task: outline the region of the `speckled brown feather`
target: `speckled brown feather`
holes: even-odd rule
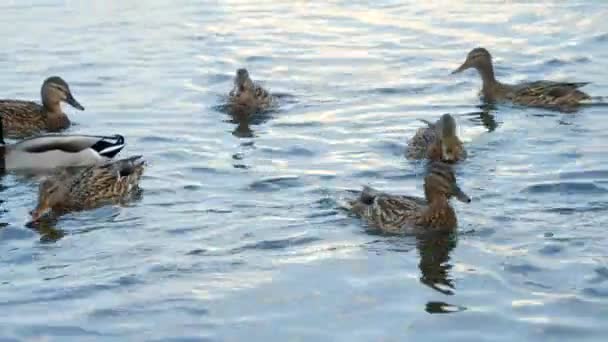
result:
[[[64,169],[46,181],[55,183],[64,188],[63,196],[51,205],[52,210],[60,213],[94,208],[105,204],[118,203],[132,195],[139,190],[138,183],[144,171],[144,163],[140,156],[128,158],[109,162],[105,164],[88,167],[71,172]],[[39,204],[45,202],[43,198],[39,198]]]
[[[75,178],[70,187],[70,198],[82,204],[86,207],[92,207],[103,201],[120,199],[129,194],[136,186],[144,170],[144,164],[132,165],[132,161],[123,159],[108,163],[101,166],[93,166],[84,170]]]
[[[441,139],[436,139],[428,146],[427,153],[426,157],[430,160],[435,161],[441,161],[442,159],[441,145],[442,141]],[[468,155],[466,151],[462,142],[457,138],[459,137],[454,137],[455,143],[452,143],[453,155],[456,157],[451,162],[457,162],[466,159]]]
[[[506,96],[515,103],[523,105],[537,106],[560,107],[576,106],[582,101],[590,99],[590,96],[577,89],[588,84],[583,82],[579,83],[544,81],[535,81],[537,82],[525,83],[512,86],[512,91]]]
[[[4,136],[10,138],[23,138],[35,135],[45,131],[50,132],[56,132],[69,127],[71,123],[68,117],[63,113],[48,112],[42,105],[30,101],[8,100],[0,100],[0,113],[4,128]]]
[[[455,134],[455,132],[450,132],[446,139],[442,139],[441,128],[441,118],[434,123],[423,120],[421,120],[427,124],[427,127],[419,128],[414,136],[408,141],[408,145],[405,152],[406,158],[416,160],[426,158],[433,161],[440,161],[443,159],[442,152],[442,143],[447,144],[448,146],[453,152],[452,154],[454,158],[449,162],[455,162],[466,159],[467,154],[463,144]]]
[[[249,74],[245,70],[244,74],[239,75],[239,71],[237,71],[234,88],[229,93],[229,103],[234,106],[237,111],[257,111],[266,110],[273,104],[273,98],[269,92],[260,85],[249,78]]]
[[[566,82],[544,81],[526,82],[514,85],[506,84],[497,81],[494,75],[494,71],[491,54],[484,48],[479,47],[470,51],[464,63],[452,73],[458,73],[470,68],[475,68],[479,73],[483,81],[482,92],[484,100],[490,102],[505,100],[509,100],[516,104],[528,106],[534,106],[564,110],[568,110],[577,107],[582,101],[591,99],[589,95],[577,89],[589,84],[586,82]]]
[[[415,160],[422,159],[427,157],[427,150],[430,145],[436,140],[438,136],[435,128],[435,124],[427,122],[428,126],[424,127],[418,129],[413,137],[408,141],[408,145],[406,151],[406,158]]]
[[[432,163],[429,173],[425,179],[425,192],[426,200],[418,197],[393,195],[378,191],[365,186],[359,197],[349,203],[352,212],[366,221],[372,226],[385,233],[396,234],[414,232],[421,229],[448,230],[454,229],[457,224],[456,214],[447,200],[455,194],[448,193],[455,180],[452,169],[442,163]]]

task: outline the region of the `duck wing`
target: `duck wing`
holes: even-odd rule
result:
[[[39,132],[45,127],[46,123],[45,117],[43,113],[44,110],[42,106],[34,102],[29,101],[11,100],[0,100],[0,113],[2,116],[2,124],[5,135],[10,138],[21,138],[35,134]]]
[[[260,85],[256,83],[254,85],[254,93],[257,100],[264,104],[269,104],[272,100],[272,98],[269,92]]]
[[[413,137],[408,141],[408,145],[406,151],[406,157],[409,159],[421,159],[426,158],[427,154],[427,150],[430,145],[437,139],[437,123],[433,123],[422,119],[419,120],[427,124],[427,127],[423,127],[418,129]]]
[[[392,195],[378,191],[369,187],[364,187],[359,198],[351,202],[351,209],[353,212],[381,230],[390,233],[396,233],[403,232],[405,226],[410,225],[414,225],[426,207],[427,203],[424,199],[417,197]]]
[[[22,151],[28,153],[42,153],[57,150],[67,153],[78,153],[87,149],[92,149],[100,155],[111,158],[120,152],[125,145],[124,137],[120,135],[108,136],[76,135],[45,135],[27,139],[12,145],[13,149]]]
[[[88,206],[91,207],[103,201],[109,201],[121,198],[131,193],[131,190],[135,189],[140,178],[143,173],[145,162],[140,155],[113,161],[100,165],[89,166],[75,175],[71,184],[70,191],[73,198],[77,198]]]
[[[547,102],[557,102],[561,99],[570,98],[577,101],[590,98],[588,95],[578,89],[590,83],[588,82],[566,82],[544,81],[537,81],[533,82],[523,83],[514,87],[514,98],[529,99],[538,99]]]

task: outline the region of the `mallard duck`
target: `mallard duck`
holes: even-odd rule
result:
[[[125,139],[122,135],[106,136],[80,135],[67,135],[53,134],[43,135],[26,139],[13,144],[6,144],[2,135],[2,120],[0,120],[0,170],[8,170],[31,169],[37,170],[64,167],[84,166],[104,162],[116,156],[125,146]]]
[[[31,213],[33,220],[36,221],[48,211],[53,211],[58,214],[62,214],[71,211],[91,209],[107,204],[118,203],[131,197],[140,191],[138,184],[144,170],[144,161],[140,155],[128,158],[112,161],[99,165],[94,165],[78,170],[74,173],[63,170],[43,181],[39,187],[38,202],[36,207]]]
[[[0,100],[0,112],[4,126],[4,135],[10,138],[21,138],[30,136],[45,131],[55,132],[69,127],[71,123],[68,117],[62,110],[60,102],[64,101],[80,111],[85,109],[73,96],[67,83],[61,78],[57,76],[53,76],[46,79],[43,83],[41,89],[41,93],[42,105],[31,101],[13,100]]]
[[[562,109],[568,109],[578,106],[581,101],[590,99],[590,96],[577,89],[588,84],[588,82],[568,82],[542,81],[527,82],[514,85],[505,84],[496,80],[494,73],[491,54],[484,48],[479,47],[470,51],[464,63],[458,68],[451,73],[453,74],[458,73],[471,68],[475,68],[481,76],[483,83],[481,93],[485,101],[490,102],[505,100],[511,101],[516,104],[531,106],[537,106]]]
[[[462,143],[456,133],[456,120],[449,114],[444,114],[437,122],[433,123],[423,120],[428,126],[418,129],[413,138],[409,140],[405,155],[409,159],[421,159],[426,158],[437,161],[454,162],[462,160],[466,158],[467,154]]]
[[[237,70],[233,88],[229,94],[229,103],[234,106],[236,111],[259,111],[268,109],[274,100],[268,91],[258,84],[252,81],[247,70],[243,68]]]
[[[452,169],[448,164],[437,162],[432,162],[429,167],[428,173],[425,178],[424,189],[426,199],[416,197],[393,195],[375,190],[369,187],[365,187],[358,198],[350,202],[350,210],[365,220],[372,226],[386,233],[395,234],[422,231],[430,229],[437,230],[453,230],[457,225],[457,220],[455,212],[449,203],[449,199],[454,196],[461,201],[469,203],[470,199],[458,186]]]

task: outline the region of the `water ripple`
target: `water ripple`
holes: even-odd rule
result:
[[[0,2],[3,35],[1,97],[39,100],[41,80],[54,73],[63,77],[86,112],[62,106],[74,124],[66,133],[105,134],[118,131],[128,139],[123,155],[143,154],[149,164],[142,182],[143,196],[132,204],[70,214],[54,221],[30,225],[28,212],[35,205],[38,177],[9,173],[0,179],[0,319],[3,338],[17,340],[290,340],[296,337],[307,340],[605,340],[608,294],[606,285],[608,177],[605,66],[607,60],[605,6],[598,2],[543,3],[513,2],[418,2],[414,4],[381,1],[372,3],[330,2],[228,1],[215,3],[180,0],[170,2],[88,2],[44,1],[33,5],[15,1]],[[407,141],[426,120],[433,121],[446,112],[454,115],[470,159],[454,168],[461,187],[476,199],[469,206],[452,201],[460,226],[454,236],[402,237],[376,235],[363,223],[340,209],[340,198],[350,196],[364,185],[404,195],[424,196],[424,164],[405,160],[403,153]],[[475,70],[449,75],[475,46],[486,46],[494,56],[496,76],[505,83],[542,79],[592,82],[584,88],[595,101],[571,114],[504,104],[482,105],[478,95],[481,82]],[[232,115],[225,104],[236,68],[244,67],[278,99],[278,108],[251,116]]]

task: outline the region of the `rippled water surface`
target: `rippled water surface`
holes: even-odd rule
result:
[[[1,179],[0,246],[0,336],[5,340],[189,340],[262,341],[287,339],[340,341],[367,340],[604,341],[608,330],[608,202],[608,106],[588,106],[573,114],[501,105],[494,108],[481,108],[477,93],[481,82],[473,71],[450,77],[472,47],[484,46],[494,53],[498,78],[510,82],[536,78],[593,82],[584,89],[596,97],[607,95],[606,70],[608,66],[608,6],[601,2],[557,2],[531,6],[525,3],[377,2],[372,6],[358,2],[250,1],[42,1],[5,1],[1,3],[0,97],[38,99],[41,80],[54,73],[63,76],[87,111],[81,112],[65,107],[75,124],[68,133],[125,134],[128,144],[122,155],[143,154],[150,164],[142,181],[143,198],[125,207],[109,207],[67,215],[52,226],[28,229],[28,212],[35,204],[37,180],[12,173]],[[406,161],[402,154],[406,141],[422,124],[418,119],[434,120],[443,113],[453,113],[471,158],[455,168],[461,186],[473,199],[472,204],[453,203],[460,219],[456,237],[387,237],[367,233],[362,222],[338,209],[343,196],[365,184],[394,192],[422,195],[422,164]],[[279,109],[245,123],[221,111],[236,68],[244,67],[281,99]]]

